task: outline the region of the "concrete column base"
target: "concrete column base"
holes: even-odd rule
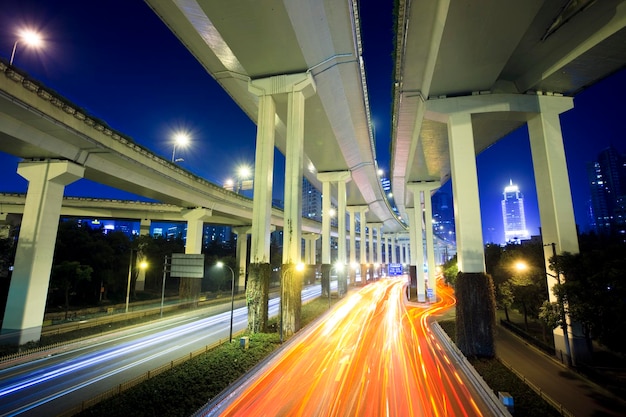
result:
[[[331,264],[322,264],[321,267],[321,291],[322,289],[321,296],[324,297],[329,297],[330,291],[330,278]]]

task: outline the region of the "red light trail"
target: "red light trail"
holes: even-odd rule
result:
[[[203,415],[238,416],[363,416],[369,417],[392,416],[483,416],[465,384],[429,327],[428,317],[454,305],[455,301],[451,288],[442,285],[438,287],[439,302],[428,305],[407,304],[404,296],[406,280],[385,280],[366,286],[337,305],[327,317],[286,349],[238,389],[228,396],[230,401],[219,405]]]

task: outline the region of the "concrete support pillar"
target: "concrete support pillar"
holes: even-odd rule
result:
[[[16,252],[15,261],[2,327],[3,343],[20,345],[32,341],[39,341],[41,334],[41,330],[45,309],[63,195],[65,186],[83,177],[85,168],[68,161],[47,161],[21,162],[18,166],[18,174],[29,181]]]
[[[332,219],[329,214],[332,209],[331,202],[332,200],[331,187],[333,183],[337,183],[337,262],[341,264],[345,265],[347,256],[346,243],[346,184],[352,177],[351,171],[335,171],[331,172],[321,172],[317,174],[317,179],[322,181],[322,264],[330,264],[331,260],[331,251],[330,224]]]
[[[272,84],[271,80],[263,79],[249,82],[248,87],[249,91],[259,96],[254,175],[254,193],[252,217],[250,260],[250,272],[246,289],[246,294],[248,310],[248,328],[252,333],[263,332],[267,329],[269,293],[269,281],[271,273],[270,258],[272,192],[274,161],[274,152],[276,115]]]
[[[368,263],[370,264],[374,264],[374,230],[371,224],[368,227],[368,235],[369,243],[368,241],[369,246],[368,251]]]
[[[335,182],[337,185],[337,204],[338,236],[337,245],[338,249],[337,254],[337,264],[342,266],[337,268],[338,280],[338,291],[339,297],[347,292],[346,270],[345,266],[347,261],[346,238],[346,182],[351,180],[351,171],[335,171],[333,172],[321,172],[317,174],[317,178],[322,182],[323,189],[322,198],[322,265],[329,265],[322,269],[330,274],[331,254],[331,244],[330,229],[332,219],[330,215],[332,208],[331,203],[332,199],[331,188]],[[322,276],[323,286],[326,282],[326,277]],[[328,285],[330,285],[330,275],[328,278]]]
[[[302,185],[304,137],[304,123],[305,99],[315,93],[315,84],[310,73],[304,73],[280,77],[280,81],[286,82],[287,100],[287,129],[285,160],[284,214],[283,243],[283,264],[296,264],[301,262]]]
[[[435,302],[437,298],[436,293],[437,288],[436,285],[436,263],[434,247],[434,240],[435,238],[433,230],[432,215],[432,194],[435,189],[439,187],[438,184],[436,188],[425,191],[424,200],[425,231],[427,264],[428,266],[428,288],[431,290],[432,296],[428,301]]]
[[[301,236],[304,240],[304,254],[303,261],[305,265],[305,282],[308,284],[313,284],[315,281],[317,268],[316,261],[316,241],[319,237],[319,234],[313,233],[305,233]]]
[[[281,276],[281,305],[283,334],[287,337],[299,329],[300,325],[302,274],[295,265],[301,262],[302,184],[303,153],[304,143],[304,108],[306,99],[315,93],[316,86],[311,74],[307,72],[294,74],[275,76],[252,82],[253,85],[262,86],[264,94],[286,94],[287,103],[286,137],[285,160],[284,211],[282,271]],[[255,186],[255,201],[257,196]]]
[[[385,256],[384,260],[385,264],[389,264],[392,262],[391,257],[390,247],[391,237],[392,235],[388,233],[384,237],[385,243],[384,241],[385,248],[384,250]]]
[[[414,236],[413,240],[416,247],[414,252],[415,256],[414,260],[416,269],[416,286],[418,302],[426,302],[426,293],[424,267],[424,257],[423,222],[422,197],[422,190],[413,184],[408,184],[408,189],[413,193],[413,205],[414,207],[412,220],[410,223],[410,232]]]
[[[566,251],[572,253],[579,253],[578,240],[562,136],[559,114],[573,108],[572,98],[537,96],[540,113],[528,119],[528,127],[542,229],[542,238],[544,245],[544,256],[546,263],[546,270],[553,276],[547,275],[550,301],[557,302],[551,288],[558,282],[554,272],[549,270],[549,261],[555,253],[560,254]],[[566,341],[563,329],[560,327],[554,330],[555,349],[566,354],[569,349],[573,364],[577,363],[575,358],[583,359],[588,353],[580,327],[577,323],[572,323],[567,316],[568,328],[568,340]]]
[[[448,120],[448,131],[452,178],[453,198],[454,204],[458,266],[459,271],[469,273],[485,273],[485,265],[481,218],[474,141],[472,128],[471,113],[465,112],[450,114]]]
[[[383,260],[382,250],[383,246],[383,242],[384,238],[383,237],[382,230],[383,224],[381,223],[377,223],[376,226],[377,245],[376,258],[376,262],[382,265],[384,261]]]
[[[316,265],[316,242],[320,235],[313,233],[307,233],[302,235],[305,242],[304,256],[303,260],[305,264],[310,265]]]
[[[418,288],[417,283],[417,267],[416,263],[418,258],[417,251],[419,247],[416,241],[416,235],[417,235],[415,222],[415,213],[416,209],[412,207],[406,208],[407,216],[408,216],[409,230],[410,249],[411,255],[411,261],[409,265],[409,277],[410,286],[413,287]]]
[[[350,281],[351,285],[355,285],[356,281],[356,268],[355,270],[357,264],[356,259],[356,220],[355,220],[357,209],[356,207],[346,207],[349,214],[349,230],[350,238],[349,261],[349,267]]]
[[[370,246],[374,247],[374,256],[371,260],[374,265],[374,269],[376,272],[376,277],[381,277],[382,259],[381,255],[382,245],[382,237],[381,233],[382,223],[370,223],[370,229],[372,233],[376,232],[376,236],[375,243],[373,241]]]
[[[391,255],[391,262],[395,264],[396,262],[397,264],[397,259],[396,240],[396,236],[394,233],[391,237],[390,245]]]
[[[187,229],[185,249],[185,254],[201,254],[203,246],[203,233],[204,223],[210,219],[212,215],[212,210],[204,208],[195,208],[188,210],[183,210],[182,216],[187,222]]]
[[[365,284],[367,281],[367,269],[366,246],[366,233],[367,223],[365,215],[367,211],[367,206],[360,206],[360,213],[359,217],[360,221],[360,259],[359,257],[361,268],[361,285]]]
[[[402,258],[401,262],[403,265],[408,263],[407,250],[408,249],[407,246],[406,242],[402,241],[401,244],[401,250]]]
[[[426,252],[426,258],[428,273],[428,283],[427,288],[431,290],[433,294],[433,299],[427,301],[435,301],[436,281],[434,245],[434,236],[432,222],[432,192],[439,187],[439,183],[434,181],[426,181],[422,182],[417,182],[409,183],[408,188],[413,192],[415,208],[420,204],[420,217],[423,212],[423,218]],[[423,257],[423,245],[421,252]]]
[[[304,145],[304,110],[305,96],[302,91],[295,89],[288,93],[288,112],[285,160],[284,211],[283,244],[283,264],[297,264],[302,261],[301,250],[302,190],[303,149]]]
[[[337,263],[339,266],[337,269],[339,292],[340,297],[346,294],[348,290],[348,286],[347,275],[348,271],[347,260],[347,247],[346,224],[346,209],[347,199],[346,184],[351,178],[351,171],[344,171],[337,184],[338,191],[337,202],[338,203],[337,214],[338,224],[337,222],[338,234],[338,244]]]
[[[269,264],[270,258],[270,225],[272,202],[272,190],[274,159],[275,125],[276,121],[275,103],[270,90],[264,83],[256,82],[250,82],[249,90],[259,95],[259,102],[255,156],[254,189],[253,209],[252,214],[251,245],[250,255],[251,263],[258,264]]]
[[[322,237],[321,260],[322,264],[331,264],[331,241],[330,237],[331,221],[332,218],[330,214],[332,209],[331,203],[332,199],[331,190],[331,180],[321,180],[319,174],[317,178],[322,181]]]
[[[237,277],[235,285],[235,292],[238,293],[245,291],[246,282],[248,250],[248,235],[251,231],[251,227],[247,226],[235,227],[231,230],[237,235],[236,256],[236,260],[238,267]]]
[[[140,220],[140,236],[148,236],[150,235],[151,223],[151,219],[145,218]]]

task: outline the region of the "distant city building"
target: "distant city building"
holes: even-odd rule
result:
[[[620,153],[612,146],[611,146],[598,154],[596,161],[587,164],[587,169],[591,198],[591,212],[592,226],[598,234],[611,234],[615,233],[626,235],[626,155]]]
[[[433,233],[439,238],[447,242],[455,242],[455,229],[452,199],[448,193],[441,191],[437,191],[432,197],[433,229]]]
[[[381,183],[383,190],[387,193],[389,193],[391,190],[391,186],[390,179],[385,177],[381,177]]]
[[[505,242],[520,242],[518,241],[529,239],[529,234],[526,225],[523,196],[517,185],[513,184],[511,180],[509,185],[505,187],[503,194],[502,207],[503,222],[504,226]]]
[[[303,177],[302,184],[302,213],[303,217],[319,221],[321,221],[322,215],[322,195],[320,191],[316,189],[310,181]]]

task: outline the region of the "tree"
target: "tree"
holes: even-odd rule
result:
[[[448,285],[455,286],[456,280],[458,274],[457,255],[456,255],[444,263],[443,268],[443,273],[445,281]]]
[[[53,267],[51,279],[51,284],[61,290],[64,295],[65,319],[67,319],[70,305],[70,297],[72,290],[76,289],[81,281],[90,281],[93,270],[90,266],[82,265],[77,261],[63,261],[62,263]]]
[[[508,307],[517,306],[523,313],[525,326],[528,331],[528,317],[538,318],[539,312],[543,303],[548,297],[546,280],[543,272],[543,253],[541,244],[528,244],[524,245],[508,245],[501,255],[497,265],[494,269],[494,281],[499,302],[504,308],[508,318]],[[516,266],[522,264],[527,267],[521,271]]]
[[[599,343],[617,352],[626,353],[626,336],[623,331],[623,323],[626,318],[626,286],[623,277],[626,272],[626,262],[623,257],[624,249],[624,244],[612,244],[605,247],[601,250],[594,249],[576,254],[564,253],[551,260],[554,270],[562,272],[561,285],[555,286],[555,294],[566,306],[566,312],[570,315],[571,320],[580,324],[584,335],[589,352],[592,352],[592,339],[597,339]]]
[[[563,317],[560,305],[558,302],[551,302],[546,299],[540,309],[539,316],[545,326],[553,330],[557,328],[562,326],[562,317]]]

